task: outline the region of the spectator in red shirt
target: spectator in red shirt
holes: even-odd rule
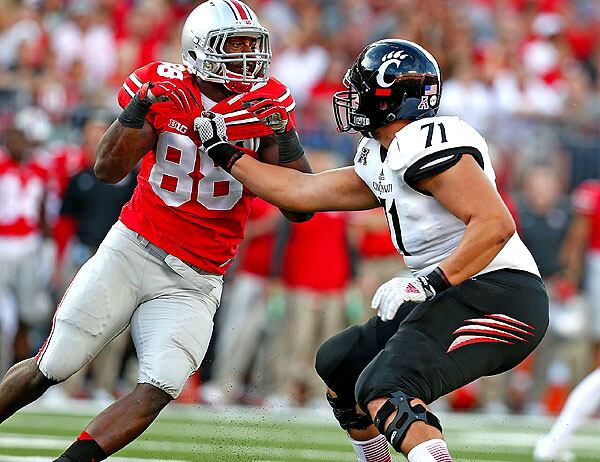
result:
[[[204,384],[203,389],[203,398],[208,401],[245,403],[257,399],[250,390],[246,393],[245,380],[247,375],[256,364],[257,354],[264,331],[268,329],[266,316],[271,278],[272,255],[276,229],[281,217],[276,207],[257,197],[253,202],[246,228],[245,238],[238,251],[238,265],[229,289],[224,293],[218,316],[218,330],[215,357],[215,377],[212,384]],[[252,375],[258,379],[265,377],[265,372],[254,368]]]
[[[372,311],[369,307],[371,296],[379,286],[390,279],[408,271],[404,265],[390,238],[389,229],[384,215],[381,210],[374,209],[366,211],[352,213],[350,221],[352,238],[358,251],[357,275],[363,301],[361,305],[363,309],[361,322],[372,316]]]
[[[567,447],[571,436],[593,415],[598,411],[600,392],[600,289],[600,180],[589,180],[582,183],[574,192],[572,198],[572,205],[575,216],[561,254],[567,265],[567,276],[575,283],[579,283],[582,278],[583,269],[586,269],[584,290],[588,298],[590,332],[595,348],[595,369],[576,387],[569,396],[560,414],[548,434],[539,439],[534,449],[533,457],[536,462],[544,462],[558,460],[575,460],[575,456]]]
[[[53,278],[53,282],[62,294],[79,268],[90,255],[94,253],[108,229],[98,229],[98,241],[86,243],[89,248],[82,254],[88,254],[85,259],[76,263],[69,262],[72,266],[65,269],[63,265],[67,247],[77,230],[79,216],[74,216],[72,203],[68,205],[69,213],[60,213],[67,190],[74,177],[87,169],[91,169],[96,157],[96,148],[101,137],[109,124],[107,115],[99,112],[88,117],[83,126],[81,144],[67,145],[58,150],[52,157],[49,163],[49,168],[51,172],[51,184],[53,204],[56,209],[55,214],[60,215],[53,225],[53,233],[57,248],[57,258],[55,274]],[[78,189],[72,185],[70,201],[76,200]],[[117,215],[123,205],[122,201],[113,205]],[[92,189],[89,184],[87,189]]]
[[[322,399],[322,383],[313,370],[314,359],[319,345],[331,335],[341,330],[345,324],[345,295],[352,278],[352,258],[348,235],[348,214],[341,212],[321,212],[308,222],[300,224],[290,224],[289,234],[283,233],[278,236],[279,241],[285,240],[282,261],[281,279],[286,291],[286,311],[283,325],[279,333],[279,346],[273,349],[282,376],[276,386],[278,392],[291,398],[292,404],[303,405],[315,398]],[[312,151],[309,157],[316,172],[335,167],[335,160],[329,151]]]
[[[588,303],[588,321],[589,333],[594,345],[594,367],[600,367],[600,180],[586,180],[572,193],[572,206],[574,216],[562,249],[561,255],[566,267],[566,276],[574,288],[582,284]]]

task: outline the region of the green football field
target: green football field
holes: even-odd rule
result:
[[[167,410],[137,441],[108,460],[127,462],[140,461],[244,461],[251,462],[300,461],[355,461],[353,451],[347,439],[326,410],[307,410],[271,412],[249,408],[217,409],[204,407],[179,406]],[[533,445],[540,434],[549,428],[550,420],[507,416],[497,417],[447,414],[441,416],[445,427],[445,435],[456,461],[530,461]],[[0,426],[0,462],[27,462],[50,461],[71,443],[97,409],[74,404],[61,411],[39,406],[31,407],[19,413]],[[577,461],[600,461],[600,422],[589,422],[574,438],[571,445],[578,457]],[[395,455],[394,461],[406,460],[401,456]]]

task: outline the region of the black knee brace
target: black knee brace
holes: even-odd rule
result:
[[[331,390],[334,390],[337,396],[343,396],[354,397],[354,386],[362,368],[354,366],[361,361],[357,357],[357,352],[360,352],[364,342],[363,338],[365,337],[361,326],[352,326],[336,334],[323,343],[319,348],[316,355],[315,368],[317,373]]]
[[[347,431],[351,429],[365,429],[374,423],[368,415],[356,413],[356,401],[349,399],[345,399],[341,397],[332,397],[328,392],[326,395],[327,399],[333,410],[334,415],[338,421],[342,429]]]
[[[380,433],[384,434],[389,442],[396,451],[400,452],[400,447],[411,424],[417,421],[422,421],[429,425],[438,428],[442,433],[442,427],[438,419],[435,415],[428,411],[420,404],[411,407],[410,403],[414,398],[407,395],[400,390],[391,394],[389,398],[379,410],[374,419],[374,423]],[[398,412],[386,429],[385,423],[389,416],[396,411]]]

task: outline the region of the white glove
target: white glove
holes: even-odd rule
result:
[[[200,114],[202,115],[194,120],[194,129],[198,134],[202,142],[202,144],[206,152],[215,162],[219,166],[229,173],[231,173],[231,169],[235,163],[245,154],[240,150],[228,143],[226,126],[223,115],[209,111],[205,111]]]
[[[411,278],[395,277],[380,286],[375,293],[371,302],[371,308],[376,310],[379,317],[384,321],[393,320],[400,306],[405,302],[413,301],[416,302],[423,302],[433,297],[436,293],[431,287],[425,277]]]
[[[205,149],[209,152],[211,148],[219,144],[228,143],[226,126],[223,115],[209,111],[205,111],[200,114],[202,115],[194,120],[194,129],[198,134]]]

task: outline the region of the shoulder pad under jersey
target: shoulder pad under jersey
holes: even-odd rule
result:
[[[455,164],[463,154],[472,155],[481,167],[484,168],[484,156],[487,156],[487,144],[483,137],[470,125],[458,117],[452,116],[441,116],[421,119],[413,122],[398,131],[390,146],[387,161],[390,168],[402,175],[407,183],[411,184],[445,170]]]

